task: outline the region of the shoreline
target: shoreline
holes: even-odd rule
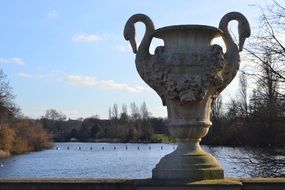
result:
[[[180,144],[177,142],[168,142],[150,141],[122,141],[119,139],[99,139],[95,140],[90,140],[82,141],[78,140],[66,141],[54,141],[54,143],[123,143],[146,144],[150,143],[155,144],[161,144],[159,143],[166,144]],[[279,148],[284,148],[282,147],[273,147],[263,146],[255,145],[257,146],[249,145],[232,145],[212,144],[207,144],[201,143],[200,146],[204,146],[203,145],[211,147],[223,147],[240,148],[260,148],[264,149],[269,148],[274,148],[278,149]]]
[[[105,138],[99,139],[91,139],[81,140],[73,138],[73,139],[65,141],[56,141],[55,139],[54,143],[67,142],[81,142],[98,143],[140,143],[144,144],[149,143],[176,143],[174,142],[165,142],[157,140],[144,141],[140,140],[131,140],[127,141],[119,139],[109,139]]]

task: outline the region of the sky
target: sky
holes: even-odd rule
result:
[[[123,37],[124,26],[129,17],[137,13],[142,13],[148,15],[154,23],[156,28],[172,25],[183,24],[198,24],[209,25],[217,27],[222,16],[231,11],[239,11],[247,17],[254,31],[257,24],[257,19],[260,13],[257,5],[261,2],[257,0],[241,0],[237,1],[225,0],[202,0],[198,1],[190,0],[158,0],[154,1],[146,0],[142,1],[124,0],[120,1],[116,0],[88,0],[80,1],[58,0],[11,0],[7,1],[0,1],[0,67],[7,75],[16,97],[15,101],[24,115],[33,118],[38,118],[45,114],[45,110],[52,108],[62,112],[69,118],[90,117],[98,114],[102,118],[107,118],[109,107],[116,103],[121,107],[122,103],[129,105],[132,101],[139,105],[145,101],[150,112],[157,117],[167,117],[166,107],[163,107],[159,97],[139,76],[136,70],[134,61],[135,57],[128,42]],[[235,96],[237,92],[237,79],[222,93],[225,100]],[[143,25],[139,24],[137,28],[138,34],[138,42],[144,31]],[[151,50],[163,42],[154,39]]]

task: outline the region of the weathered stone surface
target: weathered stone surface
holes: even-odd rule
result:
[[[152,171],[153,179],[157,179],[180,180],[178,179],[185,180],[185,178],[188,182],[193,181],[198,181],[202,179],[220,179],[224,178],[224,173],[222,168],[216,159],[208,153],[202,150],[198,144],[196,148],[192,148],[192,144],[188,145],[187,143],[183,143],[172,153],[165,156],[160,161]],[[175,178],[172,177],[175,173]]]
[[[221,20],[219,28],[210,26],[196,25],[181,25],[165,27],[155,30],[153,23],[148,16],[141,14],[132,15],[125,25],[124,33],[125,39],[130,41],[134,53],[136,53],[136,65],[138,73],[147,84],[156,91],[162,100],[163,104],[167,106],[169,132],[180,143],[177,150],[163,158],[153,171],[153,179],[167,179],[186,180],[190,181],[208,179],[219,179],[224,177],[223,170],[217,161],[209,154],[203,151],[199,145],[200,140],[207,134],[211,123],[210,118],[211,108],[217,96],[232,80],[235,76],[239,68],[240,58],[238,52],[242,50],[245,39],[250,36],[250,30],[248,20],[240,13],[236,12],[232,12],[225,15]],[[228,31],[228,23],[232,20],[237,20],[239,24],[239,48],[234,42]],[[146,31],[141,43],[138,48],[135,39],[135,22],[143,22],[146,27]],[[149,54],[150,43],[154,37],[161,38],[164,42],[164,46],[160,46],[156,48],[154,55]],[[211,44],[211,40],[220,35],[224,40],[227,50],[224,54],[221,46],[215,44]]]

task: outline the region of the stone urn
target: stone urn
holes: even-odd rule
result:
[[[209,128],[212,124],[210,120],[211,113],[211,109],[217,96],[232,80],[235,76],[239,68],[240,59],[239,52],[242,50],[245,39],[250,36],[250,28],[247,19],[240,12],[230,12],[224,16],[221,20],[218,28],[210,26],[198,25],[177,25],[160,28],[155,30],[153,23],[149,17],[143,14],[136,14],[130,17],[125,26],[124,33],[125,39],[129,41],[136,56],[135,62],[137,70],[142,79],[160,96],[163,104],[167,106],[168,118],[167,124],[171,135],[176,138],[178,145],[177,149],[173,152],[163,157],[153,170],[152,175],[153,179],[161,179],[190,181],[194,181],[208,179],[219,179],[224,178],[224,173],[222,167],[214,157],[201,149],[199,142],[208,132]],[[135,22],[144,22],[146,30],[140,45],[137,47],[135,39]],[[238,21],[239,44],[237,45],[232,38],[228,30],[228,23],[233,20]],[[164,40],[164,46],[160,46],[155,49],[154,55],[149,53],[149,49],[151,42],[154,37]],[[227,50],[224,54],[222,47],[216,44],[210,44],[214,38],[220,36],[223,38]]]

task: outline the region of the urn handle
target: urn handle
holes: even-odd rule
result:
[[[238,21],[238,30],[239,40],[238,51],[240,52],[242,51],[245,40],[245,39],[249,37],[251,32],[250,30],[250,26],[248,21],[244,15],[238,12],[230,12],[223,16],[219,24],[219,28],[224,32],[223,38],[226,46],[228,50],[231,50],[237,48],[237,46],[231,36],[228,29],[228,25],[230,21],[234,20]]]
[[[155,31],[154,26],[152,21],[147,15],[141,14],[136,14],[132,16],[131,16],[126,23],[124,30],[124,35],[125,39],[129,41],[132,47],[133,52],[136,54],[136,59],[135,61],[137,70],[142,79],[149,85],[153,88],[154,88],[154,82],[153,75],[149,74],[149,72],[153,69],[151,65],[152,65],[152,60],[153,56],[149,52],[150,45]],[[135,33],[136,35],[135,27],[135,23],[138,23],[136,22],[140,22],[144,23],[145,27],[145,33],[139,46],[137,48],[137,45],[135,39]]]
[[[149,56],[150,58],[151,54],[149,53],[149,49],[151,41],[153,37],[153,34],[155,30],[154,25],[152,21],[147,15],[143,14],[136,14],[130,17],[125,25],[124,31],[124,35],[125,39],[129,41],[131,45],[133,52],[139,56],[142,54],[145,56]],[[146,28],[144,36],[138,48],[137,49],[137,44],[135,38],[136,31],[135,30],[135,23],[138,23],[136,22],[140,22],[144,23]]]
[[[222,89],[221,90],[225,88],[232,80],[235,76],[239,68],[240,60],[239,52],[241,52],[243,48],[246,37],[247,39],[250,35],[250,26],[248,21],[244,15],[238,12],[230,12],[223,16],[219,24],[219,28],[223,31],[223,33],[222,37],[226,46],[227,51],[224,55],[224,62],[225,64],[222,76],[224,80],[224,84]],[[231,21],[234,20],[238,21],[238,26],[239,44],[237,45],[234,41],[232,37],[229,32],[228,27],[229,22]]]

